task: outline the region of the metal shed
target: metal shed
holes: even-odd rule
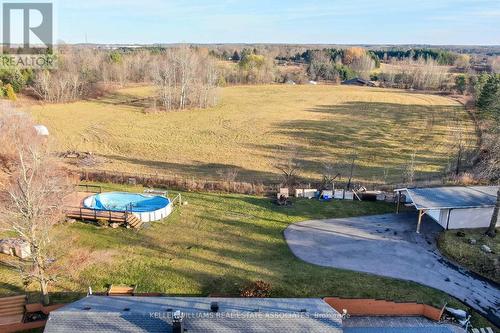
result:
[[[419,213],[417,227],[417,233],[419,233],[424,213],[442,226],[445,230],[452,229],[484,228],[489,226],[497,198],[497,193],[500,186],[469,186],[467,187],[448,187],[426,188],[404,188],[395,190],[397,197],[397,212],[399,212],[400,205],[403,202],[416,208]]]

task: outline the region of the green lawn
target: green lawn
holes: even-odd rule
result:
[[[459,230],[465,233],[465,237],[457,237],[457,230],[444,231],[440,236],[438,243],[441,252],[456,262],[483,276],[484,276],[500,284],[500,235],[494,238],[491,238],[485,235],[486,229],[471,229],[467,230]],[[484,252],[480,249],[481,245],[486,245],[490,247],[494,253],[488,254]],[[474,239],[478,242],[473,245],[468,240]]]
[[[466,144],[475,146],[475,136],[472,122],[460,104],[446,97],[387,89],[328,85],[308,86],[269,85],[265,86],[240,86],[221,88],[221,103],[212,109],[175,112],[145,112],[149,103],[136,100],[154,93],[151,87],[126,88],[100,99],[65,104],[32,106],[29,111],[39,122],[46,125],[56,140],[55,149],[59,151],[71,150],[90,151],[106,157],[107,162],[99,167],[106,170],[151,173],[208,179],[219,179],[218,170],[231,168],[238,171],[238,180],[255,182],[260,181],[267,182],[279,180],[279,173],[271,166],[279,159],[286,156],[292,146],[296,146],[304,178],[319,180],[325,163],[334,164],[345,180],[348,175],[350,155],[358,155],[355,178],[364,182],[401,182],[403,170],[415,152],[415,165],[417,176],[424,177],[440,174],[454,159],[457,142],[457,133],[461,133]]]
[[[63,276],[54,287],[52,291],[65,292],[57,295],[56,300],[68,300],[80,296],[90,286],[96,291],[104,291],[107,284],[137,284],[140,292],[158,292],[186,296],[217,294],[238,295],[241,288],[251,281],[264,280],[272,284],[272,296],[297,297],[317,297],[332,296],[377,298],[404,301],[417,301],[439,306],[447,302],[457,305],[461,304],[445,293],[413,283],[336,269],[319,267],[301,261],[292,255],[283,237],[283,231],[291,223],[311,219],[341,217],[392,212],[394,207],[386,203],[336,201],[327,203],[314,200],[301,200],[286,208],[274,205],[269,198],[239,195],[199,193],[183,193],[183,197],[189,204],[178,209],[166,220],[139,231],[123,229],[104,229],[79,222],[58,226],[56,236],[63,242],[60,251],[67,255],[60,263],[65,267]],[[0,267],[0,295],[22,292],[20,280],[16,272],[5,267]],[[143,190],[138,188],[107,185],[108,190]]]

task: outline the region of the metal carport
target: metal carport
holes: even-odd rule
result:
[[[395,190],[397,199],[397,212],[399,212],[403,195],[405,195],[405,203],[415,207],[418,212],[417,232],[419,234],[423,215],[426,214],[446,229],[454,229],[477,228],[488,227],[491,219],[496,201],[499,186],[458,186],[456,187],[416,188],[403,188]]]

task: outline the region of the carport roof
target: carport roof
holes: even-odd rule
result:
[[[417,209],[454,209],[477,208],[493,207],[496,203],[496,196],[499,186],[470,186],[468,187],[449,187],[427,188],[407,188],[396,190],[397,192],[406,191],[416,208]]]

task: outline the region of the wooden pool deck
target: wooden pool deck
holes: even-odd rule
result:
[[[110,223],[117,223],[129,228],[140,228],[144,223],[136,216],[132,213],[127,211],[123,212],[119,211],[103,210],[95,210],[84,207],[83,202],[86,197],[96,194],[91,192],[74,192],[65,198],[64,203],[65,207],[64,209],[66,217],[69,218],[85,221],[90,221],[95,222],[104,220]]]

